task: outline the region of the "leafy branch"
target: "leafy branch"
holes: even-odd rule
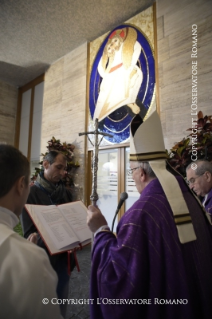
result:
[[[181,173],[185,178],[186,174],[186,167],[193,161],[199,159],[205,159],[212,162],[212,116],[203,116],[203,114],[200,110],[198,113],[197,120],[192,128],[188,128],[187,131],[191,131],[191,133],[173,146],[168,154],[168,160],[171,166]]]
[[[73,179],[71,172],[73,168],[77,168],[80,166],[78,161],[75,161],[74,154],[74,152],[75,146],[72,144],[64,142],[65,143],[61,143],[59,139],[54,138],[53,136],[51,140],[47,142],[47,147],[48,151],[45,154],[41,153],[41,156],[45,157],[50,151],[55,150],[60,152],[63,153],[67,160],[67,172],[63,180],[67,188],[68,186],[69,188],[74,186]],[[38,163],[42,166],[41,168],[35,168],[35,172],[33,176],[31,178],[32,184],[36,179],[38,174],[42,171],[43,171],[43,160],[42,161]]]

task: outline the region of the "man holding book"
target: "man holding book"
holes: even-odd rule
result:
[[[66,173],[67,161],[63,154],[57,151],[50,151],[44,158],[43,163],[44,171],[38,175],[34,185],[30,187],[30,193],[27,202],[28,204],[47,205],[57,205],[67,203],[72,201],[72,196],[69,190],[65,186],[62,181],[62,180]],[[56,272],[58,276],[58,281],[57,292],[58,298],[63,299],[68,298],[69,282],[70,277],[68,273],[68,258],[71,258],[71,269],[73,269],[75,265],[74,258],[71,253],[71,257],[66,253],[62,253],[55,255],[51,256],[45,244],[38,233],[38,245],[46,250],[53,268]],[[26,238],[31,234],[37,231],[35,226],[24,207],[22,214],[22,223],[24,234]],[[66,308],[66,303],[60,305],[62,315],[65,316]]]
[[[28,159],[12,146],[0,144],[0,148],[0,300],[1,304],[0,309],[0,319],[6,319],[11,318],[15,319],[32,318],[44,319],[49,318],[56,319],[61,318],[59,306],[51,304],[51,300],[56,297],[57,276],[51,265],[45,252],[35,244],[28,241],[12,230],[19,222],[19,216],[26,201],[29,193],[29,183],[30,171]]]
[[[90,297],[95,301],[90,307],[91,311],[91,319],[139,318],[150,319],[156,318],[167,319],[191,318],[195,319],[202,318],[207,319],[211,318],[212,308],[211,298],[212,292],[212,248],[209,224],[201,206],[188,187],[183,178],[171,169],[167,170],[166,165],[166,153],[159,116],[155,111],[144,123],[138,114],[133,119],[131,125],[130,150],[130,173],[140,194],[139,198],[124,215],[117,226],[116,236],[110,230],[104,217],[98,208],[93,206],[88,206],[88,223],[95,236],[93,244]]]

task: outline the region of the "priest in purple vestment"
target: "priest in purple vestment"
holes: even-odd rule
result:
[[[196,166],[196,170],[192,170],[192,164],[194,163],[189,164],[186,169],[187,180],[190,188],[191,189],[196,193],[196,195],[202,198],[202,205],[205,207],[206,213],[209,219],[211,224],[212,224],[212,162],[210,162],[206,160],[199,160],[195,161]]]
[[[211,274],[212,266],[212,246],[209,228],[209,223],[200,204],[191,192],[181,176],[176,176],[166,169],[166,153],[163,140],[161,124],[158,114],[154,112],[144,123],[139,115],[135,116],[131,124],[130,153],[130,172],[138,190],[140,197],[124,215],[117,226],[116,235],[111,232],[104,217],[98,208],[93,206],[88,206],[88,225],[94,233],[90,290],[91,306],[90,304],[91,319],[138,319],[210,319],[212,314],[212,278]]]

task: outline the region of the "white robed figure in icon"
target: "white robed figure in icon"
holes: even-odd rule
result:
[[[99,122],[107,116],[122,106],[126,105],[130,107],[135,114],[140,113],[140,107],[136,104],[136,100],[143,78],[143,74],[141,69],[137,65],[138,60],[141,53],[141,46],[137,40],[137,33],[135,29],[130,27],[115,30],[109,37],[98,65],[98,71],[102,79],[102,80],[94,114],[94,119],[98,118]]]

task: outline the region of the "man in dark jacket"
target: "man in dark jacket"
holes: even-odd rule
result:
[[[31,186],[30,193],[27,202],[28,204],[49,205],[55,205],[67,203],[72,201],[72,196],[69,190],[63,185],[62,178],[65,176],[67,167],[67,161],[63,154],[57,151],[51,151],[44,157],[43,164],[44,170],[37,178],[33,186]],[[39,234],[38,235],[38,246],[44,248],[48,254],[51,263],[58,276],[58,280],[57,293],[59,299],[66,299],[68,296],[69,283],[68,264],[68,253],[63,253],[51,256],[48,251],[46,246]],[[31,233],[37,232],[36,228],[28,214],[25,208],[22,213],[22,224],[24,233],[24,237],[27,238]],[[61,304],[61,314],[65,317],[66,308],[66,304]],[[75,262],[72,256],[71,264],[73,269]]]

